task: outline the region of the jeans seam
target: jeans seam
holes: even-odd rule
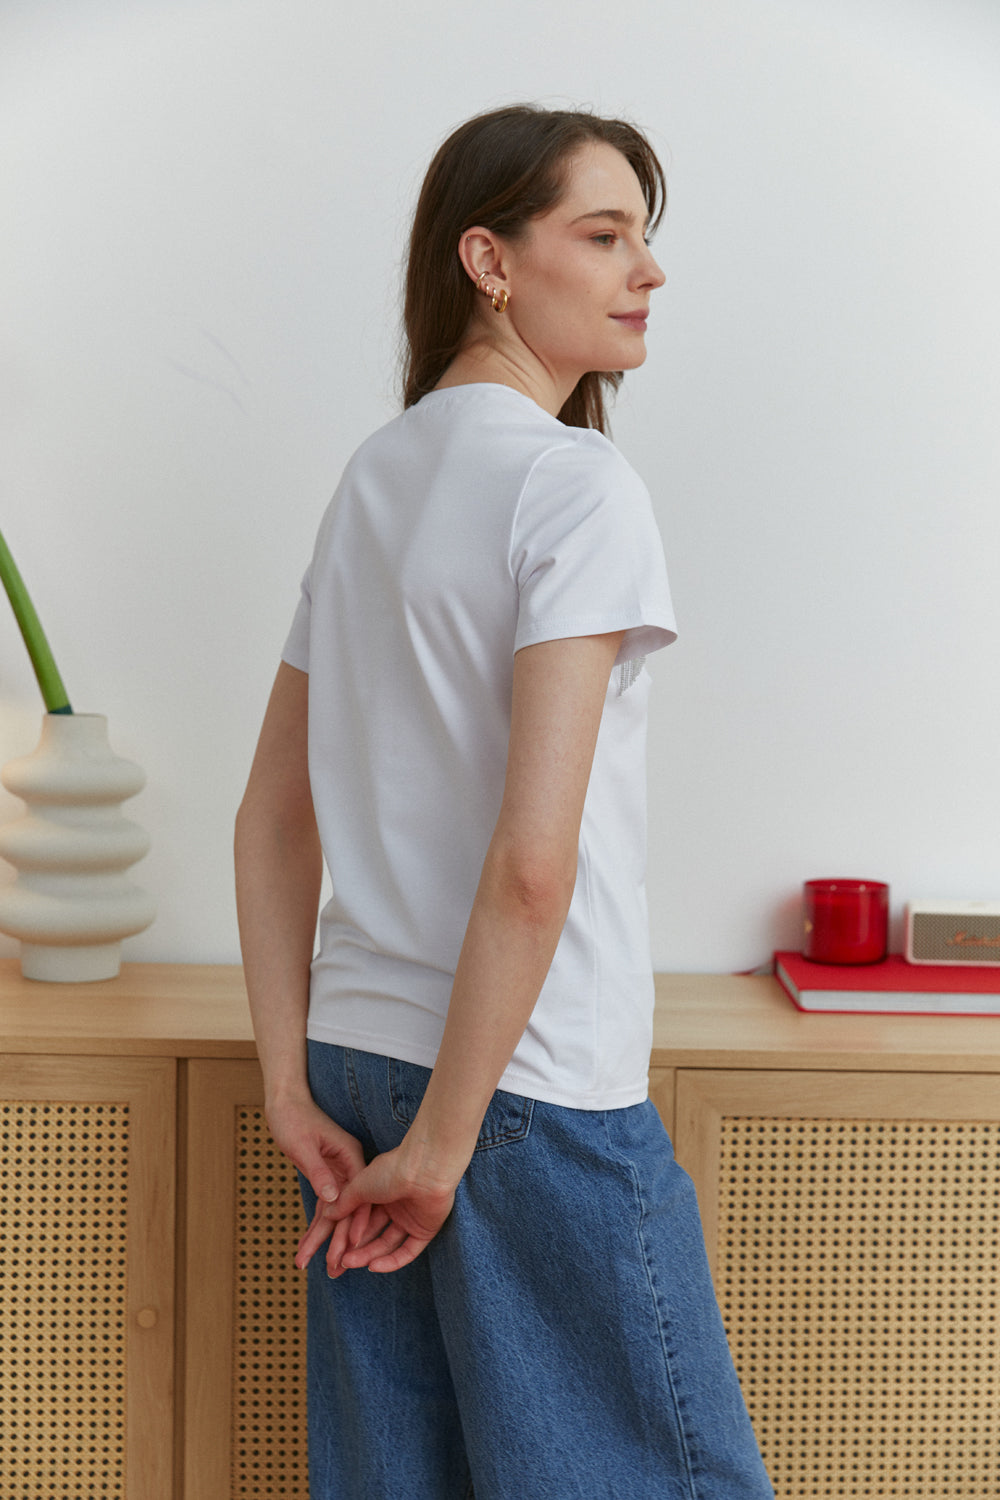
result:
[[[674,1381],[670,1351],[668,1345],[668,1331],[663,1320],[652,1267],[648,1256],[644,1228],[647,1215],[642,1193],[634,1163],[612,1143],[608,1126],[608,1113],[604,1112],[604,1124],[609,1147],[626,1168],[638,1211],[636,1237],[654,1314],[663,1360],[664,1371],[676,1414],[680,1447],[682,1451],[691,1500],[698,1500],[697,1487],[680,1396]]]
[[[396,1069],[406,1065],[394,1058],[387,1058],[387,1095],[393,1120],[407,1131],[412,1126],[416,1111],[410,1111],[402,1097],[403,1086]],[[430,1070],[426,1069],[429,1076]]]
[[[374,1140],[373,1134],[362,1105],[361,1092],[354,1065],[354,1054],[353,1049],[344,1048],[344,1062],[349,1091],[355,1112],[365,1132],[370,1139]]]

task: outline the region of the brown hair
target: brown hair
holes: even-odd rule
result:
[[[530,220],[550,210],[562,195],[566,158],[591,141],[607,143],[622,153],[637,175],[648,209],[650,230],[656,229],[665,205],[664,170],[644,136],[631,124],[581,111],[551,111],[520,104],[474,117],[454,131],[438,150],[426,174],[414,217],[408,258],[403,322],[405,341],[403,379],[404,406],[409,408],[435,387],[464,341],[476,294],[456,250],[463,232],[477,223],[511,239],[522,233]],[[583,375],[558,415],[565,424],[606,431],[605,395],[618,389],[622,372],[594,372]]]

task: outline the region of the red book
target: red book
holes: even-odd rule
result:
[[[913,1014],[1000,1015],[1000,970],[996,967],[927,966],[910,964],[900,955],[891,955],[880,963],[861,965],[829,965],[806,960],[800,953],[779,952],[775,953],[775,974],[796,1006],[803,1011]]]

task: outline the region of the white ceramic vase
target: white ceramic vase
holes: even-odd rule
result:
[[[139,766],[115,755],[108,742],[106,717],[88,714],[49,714],[44,717],[40,742],[33,753],[7,764],[0,775],[5,787],[27,803],[27,815],[0,828],[0,854],[17,868],[17,880],[0,891],[0,930],[22,940],[21,969],[26,978],[63,982],[90,981],[115,977],[120,969],[122,939],[146,929],[156,914],[151,900],[122,873],[149,850],[148,834],[121,814],[121,803],[141,790],[146,778]]]

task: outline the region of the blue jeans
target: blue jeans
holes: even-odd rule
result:
[[[349,1272],[331,1282],[320,1252],[309,1269],[309,1429],[311,1500],[471,1500],[548,1500],[772,1500],[773,1496],[746,1413],[711,1284],[693,1186],[677,1162],[652,1103],[606,1112],[577,1111],[498,1091],[489,1107],[472,1161],[458,1189],[453,1213],[427,1251],[398,1273]],[[371,1054],[309,1042],[310,1083],[319,1106],[360,1139],[368,1157],[398,1145],[420,1102],[429,1070]],[[315,1202],[304,1183],[307,1212]]]

